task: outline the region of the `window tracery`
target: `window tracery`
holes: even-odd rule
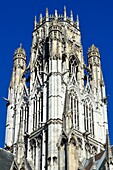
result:
[[[25,114],[24,127],[24,131],[27,132],[28,132],[28,128],[29,116],[29,108],[27,104],[25,107]]]
[[[33,101],[33,127],[32,125],[34,131],[35,130],[40,126],[41,126],[42,121],[43,123],[43,94],[41,91],[38,95],[36,94]]]
[[[60,149],[59,152],[60,150],[60,155],[59,153],[60,159],[60,164],[59,165],[62,170],[65,169],[67,169],[67,158],[66,160],[67,156],[67,140],[64,138],[62,138]]]
[[[72,117],[72,123],[74,128],[79,129],[79,104],[78,99],[76,93],[72,93],[70,96],[70,104],[71,108],[69,109],[71,109]]]
[[[37,100],[37,96],[35,96],[35,98],[33,102],[33,129],[34,131],[37,127],[37,109],[36,104]]]
[[[77,80],[78,67],[78,65],[77,58],[73,55],[71,56],[70,56],[69,60],[69,64],[70,76],[74,73],[76,77]]]
[[[93,111],[93,107],[90,101],[91,100],[86,99],[84,102],[84,127],[85,131],[90,133],[93,138],[94,136],[94,120]]]
[[[65,72],[67,68],[66,67],[66,57],[67,57],[64,53],[62,56],[62,72]]]

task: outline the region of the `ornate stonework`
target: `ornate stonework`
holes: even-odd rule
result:
[[[46,15],[44,18],[40,14],[40,20],[38,23],[35,16],[30,60],[28,66],[26,66],[26,53],[21,45],[14,53],[14,63],[8,96],[9,103],[7,107],[6,139],[6,148],[15,155],[15,157],[10,170],[18,169],[46,170],[70,170],[85,169],[84,161],[104,150],[106,139],[106,130],[108,130],[107,115],[107,104],[103,101],[106,97],[105,88],[102,72],[99,52],[98,48],[93,45],[88,49],[88,62],[86,65],[84,62],[78,15],[76,21],[73,20],[73,15],[72,10],[69,18],[66,14],[66,9],[64,6],[64,15],[59,15],[55,9],[55,15],[49,15],[48,9],[46,9]]]

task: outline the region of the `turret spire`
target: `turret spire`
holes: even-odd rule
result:
[[[47,9],[46,7],[46,21],[50,20],[49,19],[48,7]]]
[[[93,157],[93,170],[96,170],[96,166],[95,155]]]
[[[70,19],[72,23],[73,21],[73,13],[71,9],[70,14]]]
[[[40,24],[42,24],[42,14],[40,14]]]
[[[106,131],[106,158],[108,166],[109,166],[111,161],[112,155],[110,144],[109,136],[108,131],[107,129]]]
[[[35,15],[34,22],[34,29],[36,29],[37,20]]]
[[[23,126],[23,122],[21,119],[20,123],[18,135],[17,144],[17,152],[16,150],[17,154],[16,156],[18,157],[16,157],[18,165],[20,163],[22,159],[25,155],[25,150],[24,137],[24,131]]]
[[[64,6],[64,21],[66,21],[66,6]]]
[[[22,43],[20,43],[20,48],[22,48]]]
[[[55,10],[55,17],[57,20],[58,17],[57,10]]]
[[[77,22],[77,27],[79,30],[79,16],[77,14],[76,24]]]
[[[14,170],[15,168],[20,170],[21,169],[27,169],[25,170],[31,169],[31,167],[29,163],[26,159],[25,154],[25,149],[24,134],[24,124],[23,126],[24,121],[22,119],[20,122],[18,136],[17,142],[16,155],[14,157],[14,161],[12,163],[10,170]]]

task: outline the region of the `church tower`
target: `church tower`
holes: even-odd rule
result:
[[[67,17],[65,6],[63,15],[58,14],[56,9],[54,15],[49,15],[48,9],[46,9],[46,13],[44,19],[40,13],[40,20],[34,19],[34,28],[32,37],[31,55],[28,67],[26,67],[26,54],[21,45],[15,52],[14,57],[14,63],[10,85],[7,108],[6,140],[6,145],[10,151],[17,155],[16,160],[22,160],[21,155],[29,162],[29,166],[34,170],[70,170],[75,169],[73,170],[83,169],[84,161],[104,150],[106,139],[106,130],[108,130],[107,117],[107,107],[104,81],[101,67],[100,54],[98,48],[93,45],[88,49],[88,63],[85,65],[81,40],[81,33],[79,25],[79,19],[77,15],[76,20],[74,22],[72,10],[70,13],[70,17]],[[19,139],[23,139],[22,148],[24,148],[24,152],[19,156]]]

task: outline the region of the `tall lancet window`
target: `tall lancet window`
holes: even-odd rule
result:
[[[70,102],[72,117],[72,122],[73,126],[75,129],[79,129],[79,105],[78,98],[76,94],[77,93],[71,93],[70,98]]]
[[[33,129],[34,131],[37,127],[37,96],[36,94],[33,102]]]
[[[64,138],[63,137],[60,145],[59,154],[59,166],[61,170],[67,170],[67,140]]]
[[[29,116],[29,108],[27,104],[25,107],[25,114],[24,127],[24,131],[27,132],[28,132],[28,128]]]
[[[93,107],[90,101],[91,100],[86,99],[84,102],[84,128],[86,132],[90,132],[89,133],[93,138],[94,136],[94,120],[93,111]]]
[[[64,53],[62,56],[62,72],[64,73],[66,70],[67,69],[66,64],[66,57],[67,57]]]
[[[69,62],[69,66],[70,76],[74,73],[76,77],[76,81],[77,80],[78,66],[77,58],[73,55],[71,57],[70,55]]]
[[[35,79],[37,76],[37,67],[35,67]]]

